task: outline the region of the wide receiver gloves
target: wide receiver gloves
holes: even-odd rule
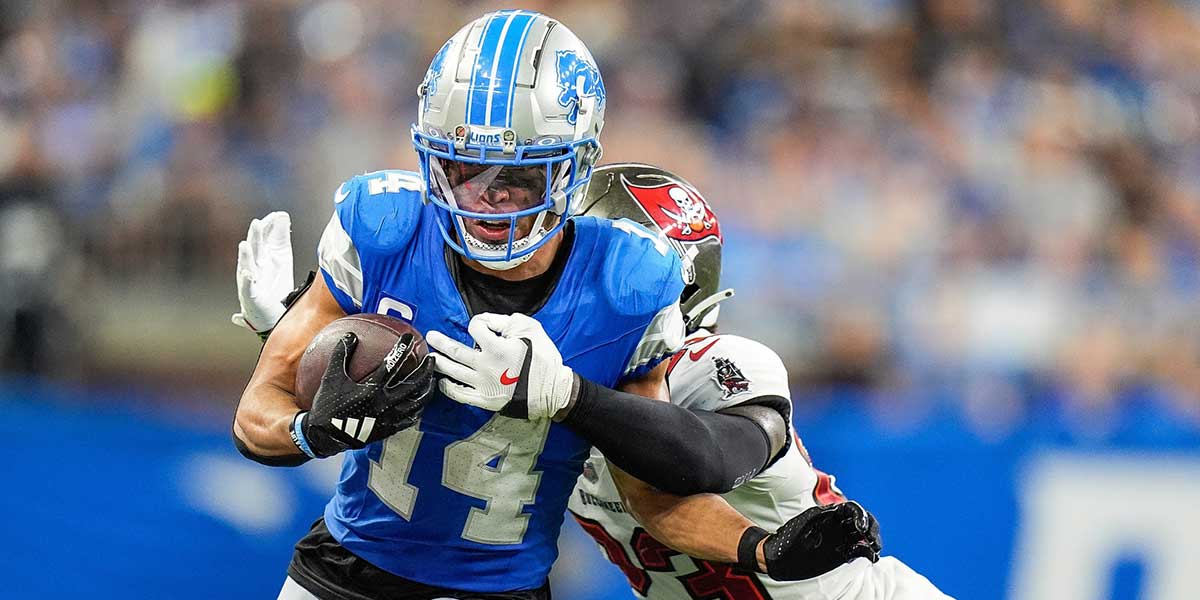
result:
[[[568,405],[577,386],[575,373],[564,365],[559,351],[537,320],[522,314],[503,315],[484,313],[472,318],[468,325],[468,331],[479,347],[471,348],[436,331],[427,333],[426,341],[439,355],[433,368],[445,377],[439,381],[439,389],[452,400],[512,417],[532,420],[550,418]]]
[[[238,295],[241,311],[232,315],[232,323],[257,333],[262,337],[272,329],[286,311],[283,301],[295,287],[293,279],[293,257],[290,239],[291,216],[286,212],[277,211],[250,222],[246,240],[239,242],[236,272]]]
[[[427,355],[412,373],[404,377],[397,371],[404,362],[404,354],[412,351],[412,334],[404,334],[376,370],[357,383],[347,373],[347,363],[358,341],[354,333],[346,333],[334,348],[329,364],[314,398],[311,411],[300,411],[293,421],[291,431],[293,440],[304,453],[314,458],[328,457],[350,448],[357,449],[390,436],[413,425],[431,396],[434,388],[433,359]]]

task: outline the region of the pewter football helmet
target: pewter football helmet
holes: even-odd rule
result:
[[[710,329],[716,326],[719,313],[718,303],[734,295],[732,289],[720,289],[721,258],[723,241],[719,223],[714,213],[696,188],[681,177],[660,168],[644,164],[625,163],[597,167],[581,207],[580,214],[618,220],[627,219],[646,229],[662,243],[672,248],[682,258],[685,286],[680,302],[689,334],[701,328]]]
[[[504,10],[484,15],[461,29],[439,49],[418,91],[420,102],[418,118],[411,131],[425,185],[425,199],[446,213],[438,223],[449,247],[496,270],[510,269],[530,258],[535,250],[560,231],[580,201],[602,150],[597,138],[602,130],[606,92],[594,59],[579,38],[558,21],[538,13],[520,10]]]

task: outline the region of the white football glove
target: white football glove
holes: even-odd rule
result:
[[[293,259],[290,236],[291,221],[288,212],[278,211],[250,222],[246,240],[239,242],[236,274],[238,295],[241,311],[232,315],[232,323],[258,333],[273,329],[286,310],[282,302],[295,286],[293,278]]]
[[[505,416],[533,420],[550,418],[569,404],[574,385],[574,372],[564,365],[559,352],[538,321],[523,314],[503,315],[485,313],[472,317],[467,330],[480,348],[471,348],[436,331],[427,333],[426,341],[439,355],[434,363],[435,370],[445,376],[439,382],[439,388],[448,397],[461,403],[498,412]]]

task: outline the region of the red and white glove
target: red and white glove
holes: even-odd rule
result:
[[[437,331],[430,331],[426,336],[426,343],[439,355],[434,364],[435,370],[444,376],[439,382],[439,388],[446,396],[458,402],[497,412],[505,416],[533,420],[550,418],[569,404],[575,385],[575,373],[563,364],[560,353],[539,322],[523,314],[503,315],[485,313],[472,317],[467,330],[479,348],[471,348]]]

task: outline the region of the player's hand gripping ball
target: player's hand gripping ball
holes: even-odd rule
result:
[[[435,390],[433,357],[429,356],[422,336],[408,324],[397,319],[380,315],[354,315],[336,320],[319,332],[302,357],[297,374],[296,395],[302,406],[308,404],[312,409],[300,413],[293,423],[293,437],[305,453],[318,458],[330,456],[349,448],[357,449],[390,436],[413,425]]]
[[[828,572],[859,557],[867,558],[873,562],[878,561],[881,548],[878,521],[857,502],[849,501],[842,503],[810,508],[787,522],[773,534],[767,537],[763,548],[768,574],[774,579],[783,581],[809,579]]]

